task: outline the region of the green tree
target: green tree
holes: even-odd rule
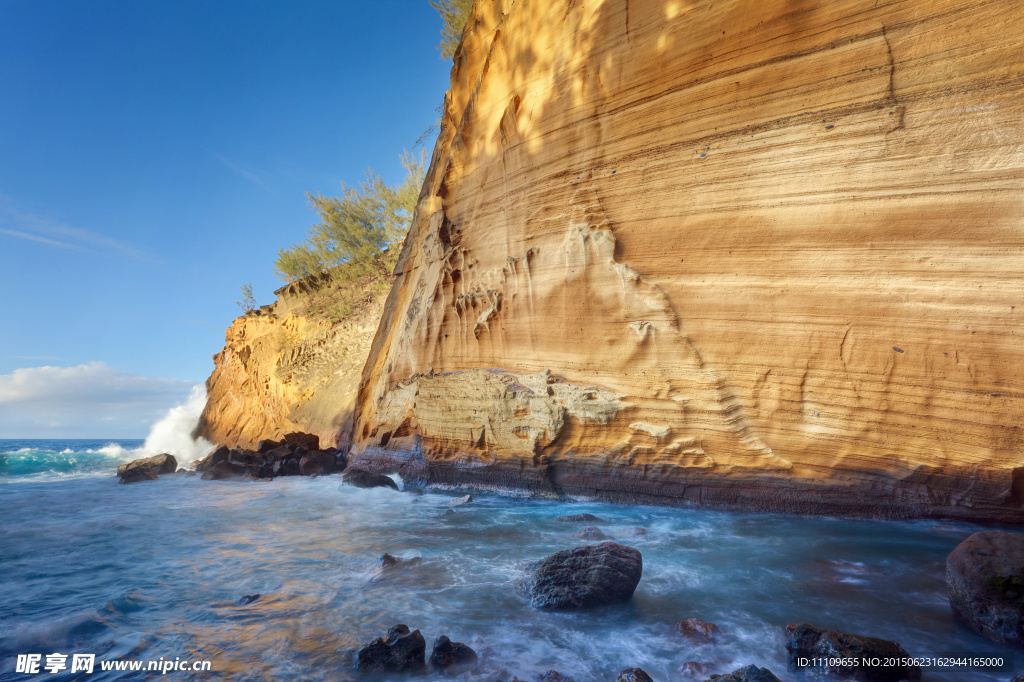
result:
[[[452,58],[459,43],[468,18],[474,4],[474,0],[430,0],[430,5],[440,14],[443,24],[441,31],[442,39],[438,46],[439,51],[442,59],[448,59]]]
[[[424,176],[425,157],[422,151],[418,158],[403,152],[402,163],[406,171],[405,181],[395,187],[389,186],[369,168],[366,172],[366,179],[357,189],[344,186],[340,197],[328,197],[321,194],[307,194],[311,208],[318,213],[320,221],[311,228],[305,241],[287,249],[280,249],[275,265],[275,275],[288,282],[329,270],[334,277],[349,281],[377,273],[389,273],[397,260],[397,248],[390,248],[403,238],[408,230]]]
[[[248,283],[241,286],[242,298],[235,303],[245,312],[256,309],[258,305],[254,297],[251,283]]]

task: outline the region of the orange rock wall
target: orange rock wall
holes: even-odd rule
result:
[[[1014,484],[1024,460],[1020,430],[1024,380],[1024,4],[1002,0],[480,0],[455,58],[440,137],[356,401],[357,455],[368,468],[395,469],[427,480],[493,483],[675,502],[693,501],[773,510],[1023,519],[1024,481]]]

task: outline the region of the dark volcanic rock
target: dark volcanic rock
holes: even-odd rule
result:
[[[611,542],[605,542],[561,551],[544,559],[535,570],[528,586],[528,592],[533,606],[548,609],[579,609],[620,602],[631,598],[642,576],[642,558],[640,552],[635,549]]]
[[[745,667],[735,670],[731,673],[724,675],[712,675],[706,682],[782,682],[768,668],[760,668],[754,665],[749,665]]]
[[[357,657],[357,669],[364,671],[372,671],[401,672],[419,670],[425,666],[426,643],[419,630],[410,632],[406,625],[400,624],[391,628],[385,638],[379,637],[359,650]]]
[[[653,682],[652,678],[644,671],[639,668],[633,668],[631,669],[626,669],[621,671],[616,679],[616,682]]]
[[[158,476],[155,470],[147,468],[138,468],[134,469],[128,470],[120,477],[119,483],[124,484],[150,480],[157,480]]]
[[[196,470],[202,473],[212,469],[217,464],[227,460],[230,454],[230,449],[226,446],[220,446],[204,458],[196,463]]]
[[[283,445],[276,448],[274,448],[263,453],[264,457],[267,461],[278,461],[292,458],[295,448],[289,445]]]
[[[141,469],[151,471],[156,475],[174,473],[177,468],[177,461],[173,456],[165,453],[146,458],[138,459],[126,464],[120,465],[117,469],[117,475],[123,477],[129,472]],[[139,480],[150,480],[148,478]]]
[[[281,446],[284,441],[268,440],[260,440],[258,443],[257,450],[260,454],[264,454],[272,450]]]
[[[312,475],[324,475],[329,473],[334,469],[335,459],[334,455],[319,451],[310,451],[300,459],[299,464],[300,473],[307,476]]]
[[[556,521],[573,522],[598,523],[603,522],[600,518],[588,513],[580,513],[582,514],[563,515],[555,518]]]
[[[202,480],[220,480],[243,479],[248,479],[252,477],[250,473],[246,467],[226,461],[221,461],[203,473]]]
[[[693,644],[699,644],[712,642],[716,634],[719,630],[715,624],[707,622],[699,618],[689,618],[677,622],[675,625],[675,630]]]
[[[367,472],[362,470],[349,468],[344,474],[343,479],[343,483],[361,488],[388,487],[398,490],[397,484],[389,477],[383,475]]]
[[[1014,644],[1024,643],[1024,535],[994,531],[982,531],[971,535],[956,547],[946,560],[946,581],[950,605],[955,616],[976,632],[993,641]]]
[[[581,539],[590,540],[603,540],[609,538],[599,528],[592,526],[579,531],[578,535]]]
[[[378,560],[377,566],[371,578],[371,582],[377,582],[398,574],[405,570],[421,564],[423,561],[421,557],[416,557],[405,559],[393,556],[385,552]]]
[[[271,466],[271,468],[274,476],[292,476],[300,474],[300,470],[299,463],[293,459],[285,459],[287,460],[275,461]]]
[[[815,666],[800,666],[800,659],[850,659],[859,663],[853,666],[832,665],[815,668],[819,671],[854,679],[872,682],[898,682],[905,680],[912,682],[922,679],[920,668],[916,666],[884,667],[867,667],[859,665],[860,660],[867,658],[910,658],[909,654],[896,642],[877,638],[820,629],[806,623],[787,625],[786,630],[788,641],[786,647],[789,654],[789,668],[793,671]]]
[[[319,450],[319,437],[313,434],[295,432],[284,435],[284,441],[297,447],[302,447],[308,450]]]
[[[470,665],[477,660],[477,654],[473,649],[463,643],[453,642],[446,636],[442,635],[434,643],[429,660],[431,667],[445,671]]]

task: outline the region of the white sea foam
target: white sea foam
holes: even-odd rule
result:
[[[145,456],[164,453],[172,454],[182,467],[209,454],[215,446],[204,438],[193,439],[192,434],[198,423],[207,398],[204,386],[198,385],[193,388],[189,397],[184,404],[171,408],[166,415],[152,426],[140,453]]]

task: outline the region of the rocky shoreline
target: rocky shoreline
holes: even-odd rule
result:
[[[984,530],[965,539],[947,558],[946,582],[952,613],[960,622],[992,642],[1024,644],[1024,535]],[[280,441],[262,441],[256,450],[219,448],[187,470],[178,468],[172,455],[160,455],[124,464],[117,470],[122,483],[152,480],[167,474],[201,475],[204,480],[254,480],[294,475],[317,476],[339,473],[347,486],[399,488],[390,477],[357,468],[336,448],[320,449],[316,436],[293,432]],[[567,548],[528,564],[519,587],[521,596],[539,611],[588,611],[631,599],[643,576],[643,559],[638,549],[607,541]],[[914,655],[895,641],[819,627],[805,621],[779,627],[780,639],[784,637],[790,672],[811,669],[822,678],[912,682],[921,679],[922,669],[912,664]],[[422,632],[399,624],[352,653],[354,667],[361,671],[457,674],[476,671],[492,651],[479,641],[457,642],[442,633],[437,636],[429,653]],[[774,672],[756,663],[727,672],[721,660],[686,660],[676,670],[681,678],[722,682],[778,682]],[[728,642],[731,634],[698,616],[690,615],[672,624],[682,642],[695,646]],[[400,559],[384,553],[370,581],[401,584],[408,571],[418,571],[422,558]],[[586,540],[605,538],[602,519],[589,513],[561,515],[554,520],[583,529],[576,536]],[[452,499],[442,516],[457,515],[474,506],[472,494]],[[615,678],[624,682],[653,681],[641,668],[625,668]],[[907,665],[886,668],[862,663],[865,659],[910,659]],[[537,679],[551,681],[574,679],[560,671],[550,670]],[[257,605],[260,594],[243,596],[239,604]],[[503,680],[524,682],[510,672]]]

